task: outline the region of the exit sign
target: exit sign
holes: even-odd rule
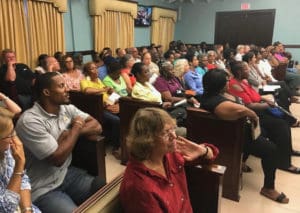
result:
[[[241,10],[249,10],[250,8],[250,3],[241,3]]]

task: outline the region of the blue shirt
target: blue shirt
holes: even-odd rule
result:
[[[189,70],[184,76],[184,80],[186,88],[192,90],[196,92],[196,95],[201,95],[203,94],[203,90],[202,77],[198,72]]]
[[[12,212],[16,211],[19,205],[20,200],[20,196],[19,194],[8,189],[7,188],[8,185],[10,181],[11,176],[12,176],[14,171],[15,161],[13,157],[12,158],[11,149],[7,149],[4,154],[4,158],[0,161],[0,212]],[[31,190],[31,186],[30,185],[28,176],[25,174],[22,178],[21,186],[21,190],[25,190],[26,189]],[[33,210],[35,213],[39,213],[40,211],[39,209],[34,206],[33,205]]]
[[[100,78],[103,82],[103,80],[107,75],[107,69],[106,65],[105,65],[98,67],[97,71],[98,69],[98,78]]]

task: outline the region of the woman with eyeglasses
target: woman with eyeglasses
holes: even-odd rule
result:
[[[31,194],[30,192],[31,188],[28,177],[25,173],[24,169],[25,163],[25,157],[22,143],[15,133],[13,124],[12,119],[15,114],[0,106],[0,212],[20,212],[25,213],[34,212],[36,213],[41,211],[31,204]]]
[[[64,56],[62,60],[63,68],[62,66],[63,76],[65,80],[65,83],[68,89],[69,90],[76,91],[80,91],[80,81],[84,79],[84,76],[80,70],[76,68],[72,57],[68,55],[66,56]]]
[[[177,137],[175,132],[176,122],[168,113],[161,109],[157,108],[145,108],[139,110],[135,115],[132,121],[128,138],[127,139],[127,144],[130,156],[120,189],[120,196],[122,207],[125,213],[138,212],[150,213],[163,212],[169,212],[176,213],[182,212],[191,213],[192,209],[189,197],[184,168],[184,161],[192,161],[201,158],[210,161],[214,160],[218,154],[218,149],[210,144],[197,144],[182,137]]]

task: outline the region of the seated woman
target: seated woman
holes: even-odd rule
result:
[[[147,101],[162,103],[162,98],[160,92],[156,90],[154,86],[153,85],[149,83],[150,75],[151,75],[148,67],[142,63],[138,62],[139,63],[135,63],[132,69],[132,73],[136,78],[136,82],[132,90],[132,97],[139,99],[141,99]],[[171,105],[171,103],[168,104]]]
[[[113,63],[108,64],[107,71],[107,76],[103,79],[103,83],[107,86],[111,88],[117,93],[121,96],[128,96],[128,93],[125,81],[121,75],[121,65],[116,61],[111,62]]]
[[[83,70],[84,74],[87,75],[85,79],[81,81],[80,86],[81,84],[81,91],[87,94],[103,94],[103,103],[104,107],[103,116],[103,122],[104,134],[108,139],[111,143],[113,147],[113,151],[112,154],[118,159],[120,159],[120,130],[119,132],[120,126],[120,119],[118,115],[119,113],[119,103],[112,103],[108,101],[108,95],[114,91],[110,87],[106,87],[101,81],[98,77],[97,67],[94,62],[89,62],[84,65]]]
[[[84,77],[82,73],[79,69],[75,67],[72,57],[67,55],[63,57],[62,62],[63,67],[62,68],[63,76],[65,80],[66,88],[67,86],[68,90],[76,91],[80,91],[80,81],[85,78]]]
[[[155,213],[153,212],[168,212],[173,213],[186,212],[191,213],[192,209],[189,197],[184,168],[184,161],[192,161],[200,158],[210,160],[214,160],[218,154],[218,149],[210,144],[197,144],[182,137],[177,137],[175,133],[176,122],[163,110],[156,108],[145,108],[139,110],[135,115],[132,121],[127,142],[130,157],[120,189],[120,198],[123,209],[125,213],[134,212]]]
[[[164,62],[166,63],[163,63],[161,68],[160,71],[160,75],[156,80],[154,84],[154,87],[161,93],[163,101],[167,101],[173,103],[180,101],[184,99],[185,99],[185,93],[184,89],[177,78],[175,77],[174,72],[174,68],[172,64],[168,62]],[[199,106],[201,104],[193,97],[192,97],[188,99],[188,102],[195,106]]]
[[[210,71],[204,75],[203,79],[204,93],[202,99],[201,107],[213,113],[221,119],[228,120],[235,120],[247,116],[256,126],[259,119],[255,112],[241,104],[235,103],[236,98],[226,93],[228,85],[229,75],[223,70],[219,70],[215,69]],[[251,124],[247,123],[246,133],[245,134],[244,155],[252,154],[262,159],[261,163],[264,173],[264,183],[260,193],[265,196],[275,201],[282,203],[288,203],[289,199],[282,193],[277,192],[275,189],[275,175],[277,166],[275,153],[280,151],[280,147],[271,141],[260,135],[256,140],[252,140],[251,131]]]
[[[256,112],[259,117],[262,130],[262,135],[268,138],[276,144],[278,148],[276,154],[276,159],[278,159],[278,168],[296,174],[300,174],[300,168],[293,166],[291,162],[291,154],[299,155],[299,151],[292,151],[292,142],[290,125],[291,121],[280,118],[274,116],[268,112],[268,108],[274,107],[274,103],[269,100],[262,97],[250,86],[246,79],[248,78],[249,69],[247,64],[243,62],[231,62],[231,71],[233,75],[229,82],[229,86],[228,90],[230,94],[241,98],[244,104],[249,108]]]
[[[0,160],[1,164],[0,169],[0,212],[33,212],[38,213],[41,211],[31,203],[31,194],[30,192],[31,188],[28,177],[24,171],[25,161],[25,157],[22,143],[15,133],[13,124],[12,119],[14,114],[2,107],[0,107],[0,145],[1,143],[0,152]]]
[[[196,95],[195,97],[199,102],[201,98],[201,96],[203,93],[202,77],[195,69],[199,64],[199,62],[196,56],[192,54],[188,54],[185,56],[189,63],[190,69],[189,67],[189,71],[184,74],[184,76],[183,76],[186,89],[189,89],[195,91]]]
[[[136,81],[135,77],[134,76],[131,72],[131,70],[134,64],[134,59],[131,54],[127,54],[120,58],[120,63],[122,67],[121,71],[121,75],[123,78],[126,84],[128,93],[131,94],[132,88],[134,85]]]

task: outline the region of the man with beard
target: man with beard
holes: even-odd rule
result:
[[[37,95],[37,100],[32,108],[23,113],[18,122],[16,128],[18,135],[24,143],[25,151],[27,160],[26,165],[28,175],[31,179],[32,187],[32,201],[40,208],[42,212],[46,212],[66,213],[71,212],[105,183],[103,181],[89,175],[81,169],[70,166],[72,158],[71,154],[79,136],[83,135],[90,136],[101,133],[102,129],[100,124],[93,118],[87,114],[81,111],[74,106],[69,104],[69,96],[64,79],[60,73],[56,72],[48,72],[37,77],[35,87]]]

